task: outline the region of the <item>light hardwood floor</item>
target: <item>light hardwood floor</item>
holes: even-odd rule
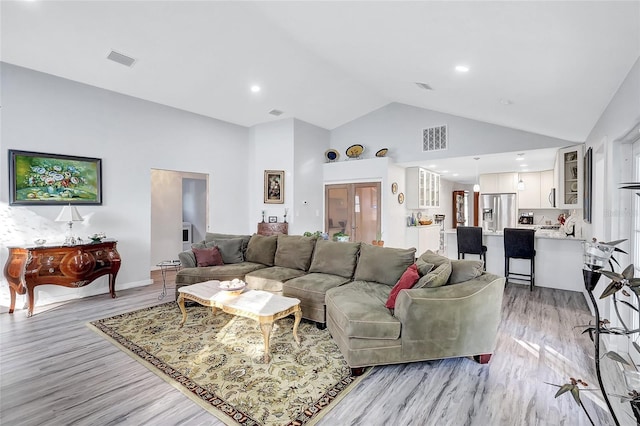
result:
[[[511,285],[506,288],[498,345],[489,365],[480,365],[467,358],[378,367],[321,420],[322,425],[588,425],[587,419],[568,394],[554,400],[556,388],[543,382],[563,383],[571,376],[584,379],[595,388],[590,340],[573,327],[591,320],[582,294],[541,288],[529,293],[528,287]],[[162,302],[157,300],[163,285],[157,282],[152,286],[120,291],[116,300],[103,295],[38,308],[32,318],[26,318],[24,311],[0,314],[0,425],[216,425],[222,423],[188,399],[172,386],[86,327],[87,322],[140,308],[174,300],[174,284],[168,285],[168,293]],[[606,412],[595,403],[595,391],[591,399],[583,392],[584,401],[598,425],[612,424]],[[619,414],[622,424],[635,424],[626,414]]]

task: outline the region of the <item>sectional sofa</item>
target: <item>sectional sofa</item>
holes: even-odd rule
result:
[[[354,373],[367,366],[457,357],[473,357],[481,363],[488,362],[494,349],[500,321],[504,278],[484,272],[480,261],[452,260],[428,251],[415,258],[415,249],[379,247],[366,244],[333,242],[309,237],[286,235],[268,236],[207,233],[205,241],[193,246],[197,249],[218,247],[224,265],[198,267],[193,250],[178,254],[183,266],[176,276],[176,294],[179,287],[209,280],[243,279],[249,288],[264,290],[300,299],[303,317],[317,323],[321,329],[326,325]],[[387,308],[392,289],[415,262],[414,270],[421,270],[418,282],[410,289],[398,291],[394,309]]]

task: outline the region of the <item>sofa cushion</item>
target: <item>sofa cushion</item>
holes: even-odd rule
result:
[[[420,277],[418,272],[417,265],[414,263],[408,267],[396,284],[392,289],[386,302],[385,306],[390,309],[394,309],[396,299],[400,290],[412,288],[416,283]]]
[[[414,263],[415,255],[415,248],[405,249],[391,248],[362,244],[360,248],[360,255],[353,280],[380,282],[389,286],[394,286],[403,273],[410,265]]]
[[[246,252],[247,246],[250,239],[252,235],[234,234],[227,234],[206,232],[205,237],[205,243],[215,241],[242,238],[242,247],[241,249],[243,253],[243,256]]]
[[[445,256],[440,255],[430,250],[426,250],[418,259],[427,263],[433,264],[435,268],[436,268],[444,263],[450,263],[451,260]]]
[[[211,280],[231,280],[235,278],[244,279],[246,274],[256,270],[265,268],[266,266],[262,264],[247,262],[221,265],[219,266],[184,268],[177,273],[176,278],[176,285],[188,285]]]
[[[263,264],[269,266],[274,266],[274,259],[277,247],[277,235],[269,236],[254,234],[251,238],[248,243],[246,254],[246,260],[251,262]]]
[[[445,262],[440,265],[435,269],[430,272],[426,275],[420,278],[413,288],[421,288],[425,287],[430,288],[440,287],[446,285],[449,279],[451,272],[451,262]]]
[[[317,273],[323,273],[335,275],[350,279],[354,273],[358,259],[358,255],[360,248],[360,243],[340,242],[336,242],[318,239],[316,243],[312,261],[308,272]]]
[[[320,305],[324,305],[326,291],[332,288],[340,286],[349,282],[351,278],[347,278],[337,275],[318,273],[310,273],[299,277],[291,279],[283,283],[283,296],[294,297]]]
[[[212,247],[198,248],[191,248],[194,254],[196,259],[196,263],[198,267],[215,266],[224,264],[222,257],[219,250],[217,246]]]
[[[244,256],[242,251],[242,247],[243,241],[240,237],[235,239],[219,240],[206,243],[206,247],[217,246],[221,254],[223,262],[226,264],[231,264],[240,263],[244,261]]]
[[[348,338],[380,339],[396,339],[400,338],[401,326],[400,321],[391,315],[388,309],[384,306],[391,290],[390,286],[373,282],[361,281],[356,281],[337,287],[328,290],[325,298],[328,316],[332,317],[336,324]]]
[[[181,263],[182,268],[193,268],[197,267],[195,256],[194,252],[191,250],[187,250],[189,251],[184,251],[178,254],[178,257]]]
[[[262,269],[250,273],[245,276],[245,281],[250,289],[259,290],[263,290],[277,293],[281,293],[283,289],[283,283],[288,280],[304,275],[306,273],[300,270],[276,266]]]
[[[483,261],[473,260],[451,260],[451,273],[447,284],[454,284],[468,281],[480,276],[483,272]]]
[[[417,269],[420,276],[423,276],[429,273],[435,266],[434,264],[428,263],[419,257],[416,261]]]
[[[294,269],[298,269],[306,272],[309,268],[316,241],[316,237],[308,237],[293,235],[284,235],[282,234],[277,236],[277,247],[274,259],[274,265]]]

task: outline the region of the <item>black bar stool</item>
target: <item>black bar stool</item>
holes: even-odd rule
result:
[[[530,292],[535,285],[535,256],[536,252],[534,248],[535,238],[535,230],[531,229],[509,228],[504,228],[505,272],[506,284],[510,278],[522,281],[528,281],[530,285]],[[519,259],[526,259],[530,260],[530,274],[513,273],[509,271],[510,263],[510,258]]]
[[[464,226],[459,226],[456,228],[457,232],[458,259],[465,259],[465,254],[476,254],[482,257],[484,265],[482,269],[486,270],[486,257],[487,247],[482,244],[482,227]]]

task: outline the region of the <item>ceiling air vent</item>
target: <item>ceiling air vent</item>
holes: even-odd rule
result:
[[[419,82],[415,82],[416,85],[422,89],[427,90],[433,90],[433,88],[429,85],[425,83]]]
[[[434,127],[428,128],[423,130],[423,151],[432,151],[447,150],[447,128],[446,124],[441,126]]]
[[[123,54],[117,52],[112,50],[106,58],[110,60],[126,66],[130,67],[134,64],[136,60],[133,58]]]
[[[273,110],[269,111],[269,114],[275,116],[279,116],[283,114],[285,112],[275,109],[271,109]]]

